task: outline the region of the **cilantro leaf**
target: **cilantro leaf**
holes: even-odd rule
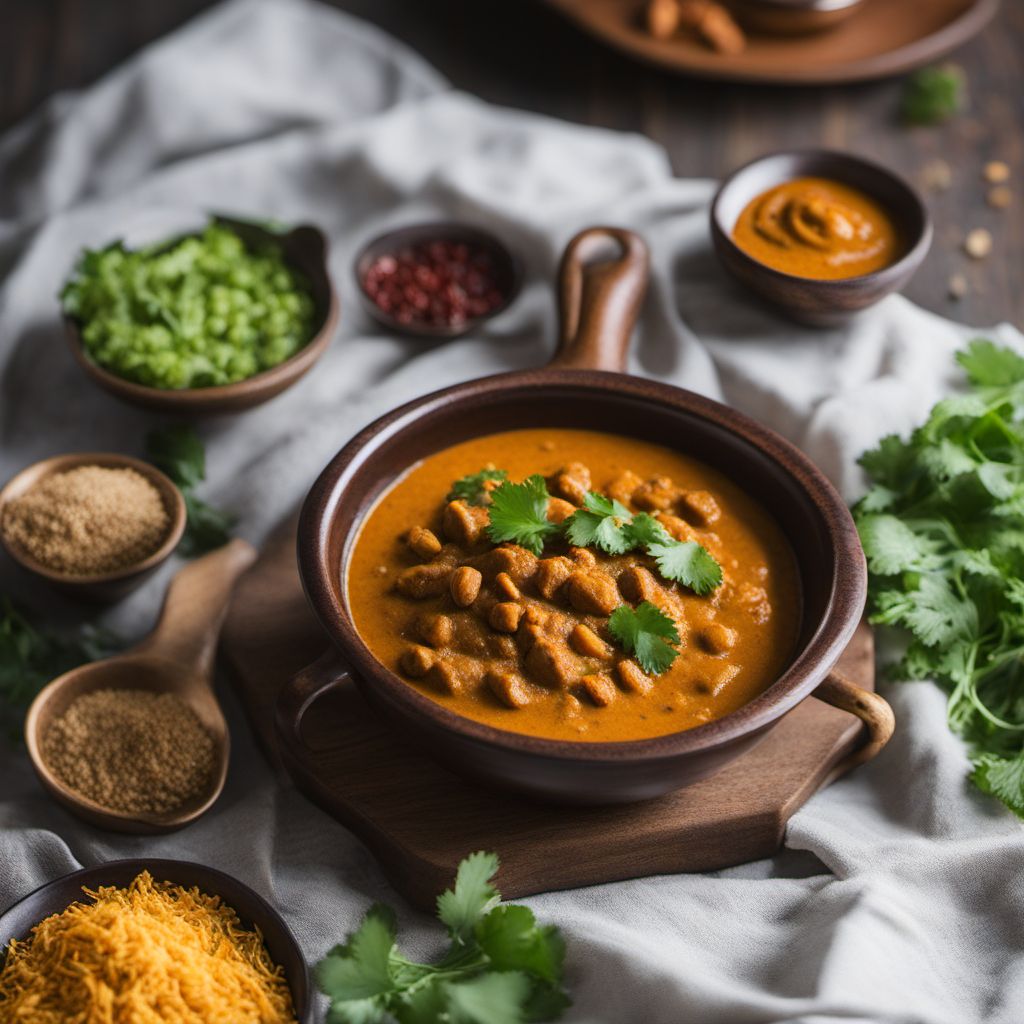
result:
[[[1011,759],[990,754],[984,754],[974,759],[971,779],[982,791],[998,798],[1019,816],[1024,818],[1024,754],[1019,754]]]
[[[571,1003],[561,984],[565,946],[556,927],[538,925],[531,910],[522,906],[503,904],[491,881],[499,866],[495,854],[477,852],[460,863],[454,886],[438,898],[438,915],[448,928],[452,945],[437,964],[420,964],[405,959],[396,947],[394,914],[386,907],[374,906],[344,944],[334,947],[317,966],[315,974],[319,988],[332,999],[327,1024],[382,1024],[395,1020],[402,1024],[509,1024],[558,1019]]]
[[[471,935],[475,926],[481,917],[498,904],[500,897],[491,880],[498,870],[498,858],[492,853],[478,852],[469,856],[460,863],[453,889],[447,890],[437,898],[438,918],[448,927],[453,939],[464,941]]]
[[[658,543],[670,543],[672,538],[658,520],[648,513],[637,513],[625,529],[626,534],[630,542],[631,548],[639,547],[646,548],[650,545]]]
[[[976,386],[1003,386],[1014,383],[1024,382],[1024,357],[1008,348],[996,346],[992,341],[985,339],[976,339],[971,342],[966,350],[958,354],[956,358],[960,366],[964,368],[971,383]]]
[[[963,71],[955,65],[948,64],[920,69],[906,80],[902,100],[902,116],[907,123],[918,125],[933,125],[943,122],[961,110],[965,104],[966,80]]]
[[[150,431],[146,437],[146,451],[149,461],[168,476],[182,492],[186,504],[187,526],[178,550],[186,557],[194,557],[223,546],[230,540],[230,532],[236,521],[235,515],[217,509],[195,496],[194,489],[205,480],[205,450],[201,440],[191,426],[181,424]]]
[[[721,566],[703,546],[693,541],[682,542],[671,540],[667,543],[648,544],[647,551],[656,560],[660,573],[666,578],[683,584],[699,595],[704,595],[709,593],[721,584],[723,577]]]
[[[631,518],[631,512],[617,500],[610,499],[592,490],[584,497],[584,508],[578,510],[566,519],[563,526],[570,543],[580,547],[595,546],[606,553],[616,555],[625,553],[634,545],[626,530]]]
[[[495,543],[512,542],[520,545],[538,556],[543,552],[545,542],[560,531],[560,527],[547,519],[547,510],[550,497],[543,477],[535,474],[518,484],[505,481],[491,493],[488,534]]]
[[[893,515],[869,515],[861,518],[858,524],[861,541],[872,572],[881,575],[893,575],[907,570],[923,568],[934,554],[936,545],[929,537],[917,533]]]
[[[489,491],[484,484],[491,482],[507,480],[509,474],[504,470],[488,467],[474,474],[464,476],[453,483],[451,489],[446,497],[447,502],[460,499],[473,506],[481,506],[485,504]]]
[[[666,671],[677,657],[680,639],[675,623],[653,603],[644,601],[635,610],[626,605],[619,606],[612,612],[608,624],[610,632],[628,654],[633,655],[645,672],[656,675]]]

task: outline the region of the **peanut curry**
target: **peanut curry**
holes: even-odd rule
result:
[[[631,741],[681,731],[726,715],[758,696],[784,669],[794,649],[800,618],[800,593],[794,558],[777,525],[741,488],[699,461],[645,441],[581,430],[531,428],[476,438],[429,456],[393,485],[365,519],[348,563],[347,598],[359,633],[377,659],[425,695],[458,714],[503,729],[545,738],[587,741]]]

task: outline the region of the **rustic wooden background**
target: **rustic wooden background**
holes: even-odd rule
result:
[[[966,70],[971,88],[969,111],[940,128],[905,128],[898,119],[899,80],[848,87],[785,89],[704,83],[638,65],[580,34],[538,0],[474,3],[469,0],[333,0],[333,5],[376,23],[419,51],[457,86],[489,100],[584,123],[644,133],[666,146],[678,175],[718,176],[751,157],[776,147],[818,144],[860,151],[919,181],[928,161],[944,158],[954,171],[950,188],[928,193],[937,228],[934,250],[907,291],[912,299],[938,312],[978,326],[1008,320],[1024,326],[1024,53],[1024,2],[1004,0],[1002,11],[990,28],[951,57]],[[145,45],[211,4],[211,0],[0,0],[0,130],[19,119],[56,91],[86,85]],[[981,168],[992,158],[1009,163],[1017,185],[1014,206],[1003,212],[987,206]],[[976,226],[991,229],[995,242],[991,255],[983,261],[968,261],[960,247],[965,233]],[[948,298],[948,281],[957,271],[966,274],[970,291],[958,302]]]

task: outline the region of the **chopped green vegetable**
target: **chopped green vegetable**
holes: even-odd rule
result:
[[[194,490],[205,478],[205,452],[202,442],[192,427],[187,425],[174,425],[169,427],[150,431],[146,438],[146,449],[149,460],[178,486],[184,496],[188,520],[179,550],[185,557],[194,557],[222,546],[230,540],[230,531],[236,520],[232,514],[216,509],[195,496]]]
[[[327,1024],[376,1024],[392,1020],[404,1024],[515,1024],[558,1019],[571,1003],[561,984],[565,946],[555,926],[538,926],[532,912],[526,906],[503,904],[491,881],[499,866],[496,855],[483,852],[472,854],[460,863],[454,887],[438,898],[438,917],[447,926],[451,942],[448,952],[434,965],[409,962],[396,948],[396,920],[390,908],[375,904],[345,943],[332,949],[316,968],[318,986],[332,1001]]]
[[[560,533],[560,527],[547,519],[549,496],[544,478],[539,475],[533,475],[518,484],[505,481],[491,493],[488,534],[495,543],[512,542],[520,545],[538,556],[542,553],[545,541]]]
[[[701,545],[694,541],[678,541],[672,538],[669,542],[649,544],[646,552],[655,558],[660,573],[667,579],[681,583],[700,595],[708,594],[721,584],[723,576],[721,567],[709,552]]]
[[[84,351],[100,366],[129,381],[161,389],[203,388],[241,381],[288,360],[312,338],[314,306],[309,283],[287,264],[277,242],[250,249],[230,226],[214,221],[198,234],[134,251],[117,242],[101,250],[86,250],[61,295],[65,313],[80,323]]]
[[[624,604],[615,609],[609,619],[609,630],[627,653],[633,655],[644,671],[653,675],[661,674],[669,668],[679,653],[676,646],[681,642],[675,623],[653,603],[644,600],[635,610]]]
[[[489,482],[507,480],[508,475],[505,470],[490,468],[485,468],[477,473],[465,476],[454,482],[446,498],[447,502],[460,499],[474,506],[480,506],[485,505],[490,491],[484,485]]]
[[[96,660],[116,652],[122,646],[111,633],[84,626],[74,633],[61,635],[37,629],[23,612],[7,597],[0,597],[0,722],[4,731],[12,735],[19,733],[25,710],[45,684],[54,678],[86,662]]]
[[[631,512],[619,502],[595,492],[588,492],[584,499],[584,508],[578,510],[566,519],[563,525],[569,542],[579,547],[594,546],[609,554],[616,555],[626,553],[634,544],[625,529],[631,519]]]
[[[925,68],[914,73],[905,82],[901,106],[903,119],[910,124],[931,125],[943,122],[961,110],[965,106],[966,80],[962,69],[955,65],[948,64],[940,66]]]
[[[975,340],[957,359],[968,375],[969,392],[937,403],[926,422],[905,441],[890,435],[860,460],[875,484],[853,510],[869,565],[872,621],[901,628],[908,638],[907,650],[894,672],[902,678],[935,680],[947,690],[949,726],[967,741],[973,762],[972,781],[1024,818],[1024,501],[1024,357],[985,340]]]

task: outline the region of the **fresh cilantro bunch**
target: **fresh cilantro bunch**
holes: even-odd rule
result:
[[[966,82],[962,69],[955,65],[947,64],[939,66],[920,69],[905,81],[901,109],[904,122],[917,125],[934,125],[947,120],[965,106]]]
[[[973,760],[972,781],[1024,818],[1024,387],[1024,358],[987,340],[975,340],[957,359],[968,375],[969,392],[939,402],[908,441],[891,435],[860,458],[874,485],[853,509],[869,566],[872,621],[902,628],[909,643],[896,672],[905,679],[934,679],[947,690],[949,726],[967,741]]]
[[[722,570],[711,554],[701,545],[692,541],[679,541],[672,537],[656,519],[647,513],[633,514],[619,502],[592,491],[586,494],[583,506],[558,526],[547,519],[547,511],[550,498],[544,478],[535,474],[520,484],[505,482],[491,492],[488,534],[495,543],[510,542],[517,543],[539,556],[547,542],[563,534],[570,544],[581,547],[596,547],[608,554],[620,555],[641,547],[654,558],[662,577],[681,583],[700,595],[709,593],[722,583]]]
[[[315,969],[318,986],[332,1001],[327,1024],[382,1024],[393,1020],[401,1024],[517,1024],[558,1019],[571,1002],[561,985],[564,945],[556,926],[539,926],[526,906],[502,904],[492,881],[499,865],[495,854],[481,852],[472,854],[460,863],[454,887],[438,897],[438,916],[448,929],[451,947],[435,965],[410,962],[397,950],[395,915],[390,908],[377,903],[345,942],[331,950]]]
[[[0,728],[15,736],[20,730],[24,712],[44,685],[58,676],[84,663],[108,656],[120,648],[120,643],[109,633],[85,626],[72,634],[60,635],[36,628],[25,613],[8,598],[0,599]]]
[[[148,459],[178,486],[184,496],[187,513],[187,525],[179,550],[185,557],[194,557],[223,546],[230,540],[230,531],[236,521],[233,515],[215,508],[195,496],[194,489],[205,480],[205,451],[202,442],[190,425],[174,425],[166,428],[150,431],[146,438],[146,450]]]
[[[658,675],[667,670],[678,655],[678,646],[681,641],[674,621],[652,603],[644,600],[635,610],[626,605],[620,606],[613,611],[608,624],[611,633],[627,653],[634,657],[646,673]]]

